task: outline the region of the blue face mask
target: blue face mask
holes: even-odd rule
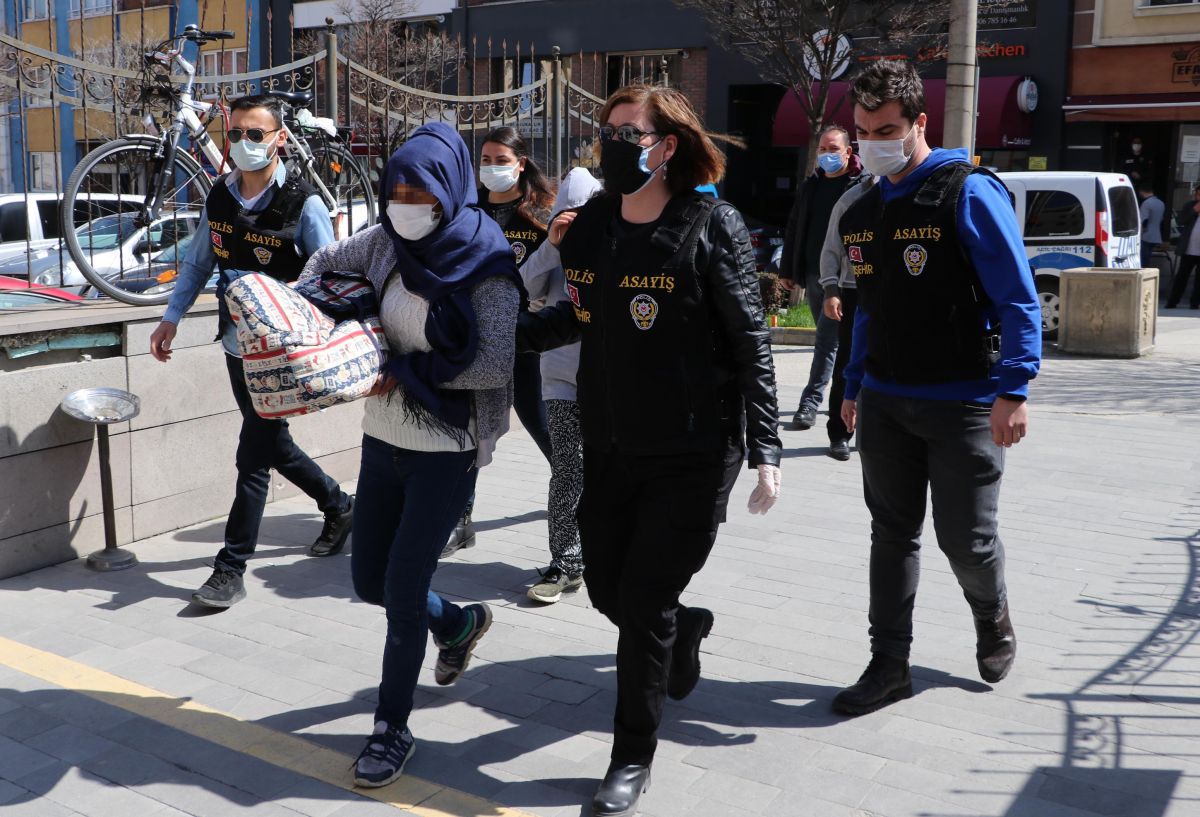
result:
[[[836,173],[841,170],[845,165],[845,156],[840,152],[835,153],[824,153],[819,155],[818,160],[818,166],[828,174]]]

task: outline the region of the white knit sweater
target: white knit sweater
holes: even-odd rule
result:
[[[367,398],[362,429],[366,434],[398,448],[423,452],[457,452],[474,449],[477,432],[477,425],[473,412],[468,429],[468,436],[461,445],[451,436],[442,431],[424,425],[419,426],[404,417],[403,396],[397,393]],[[429,308],[428,301],[406,290],[400,275],[394,274],[388,283],[380,309],[380,317],[389,345],[398,353],[423,352],[431,349],[424,330]]]

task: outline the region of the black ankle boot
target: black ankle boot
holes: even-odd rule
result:
[[[977,634],[977,665],[981,678],[989,683],[996,683],[1006,677],[1015,661],[1016,645],[1015,633],[1010,618],[1008,605],[1005,601],[995,619],[975,619],[975,626]]]
[[[649,788],[650,778],[650,769],[649,765],[623,764],[613,761],[593,800],[593,817],[632,817],[636,812],[640,796]]]
[[[833,700],[833,710],[839,713],[853,715],[863,715],[874,711],[892,702],[912,697],[911,677],[908,661],[881,653],[874,653],[868,666],[856,684],[843,690]]]
[[[709,635],[714,622],[713,613],[707,609],[680,607],[677,617],[677,631],[668,678],[667,695],[674,700],[683,700],[693,691],[700,677],[700,659],[699,654],[701,641]]]
[[[476,535],[471,516],[472,511],[468,509],[457,523],[439,557],[441,559],[445,559],[462,549],[474,547]]]

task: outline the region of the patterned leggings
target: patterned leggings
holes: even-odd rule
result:
[[[580,425],[580,411],[577,402],[568,400],[547,400],[546,405],[552,453],[548,503],[549,538],[552,558],[551,565],[572,576],[578,576],[583,570],[576,513],[583,485],[583,452]]]

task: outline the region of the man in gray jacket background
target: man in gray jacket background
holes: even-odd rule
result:
[[[1139,210],[1141,226],[1141,267],[1146,268],[1150,266],[1151,255],[1156,247],[1164,242],[1162,229],[1166,213],[1165,203],[1154,194],[1152,183],[1148,180],[1138,184],[1138,194],[1141,199]]]

